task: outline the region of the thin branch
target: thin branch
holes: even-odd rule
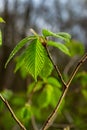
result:
[[[26,128],[24,126],[19,120],[16,116],[8,102],[0,93],[0,98],[6,106],[11,114],[14,120],[15,120],[22,130],[26,130]]]
[[[74,77],[78,70],[81,66],[87,59],[87,52],[81,59],[78,63],[71,75],[66,85],[65,89],[64,89],[60,98],[58,101],[57,105],[56,106],[46,121],[41,129],[42,130],[47,130],[51,125],[55,119],[55,118],[57,115],[58,110],[65,96],[72,81]],[[54,63],[53,62],[52,60],[52,62],[54,66],[55,67]],[[48,53],[49,53],[49,52],[48,51]],[[57,70],[56,69],[56,71],[57,71]]]
[[[32,125],[34,130],[38,130],[37,123],[36,125],[35,117],[33,116],[31,117]]]
[[[65,81],[64,81],[60,71],[58,67],[57,67],[53,61],[53,60],[47,47],[46,45],[45,48],[47,52],[48,56],[52,63],[60,79],[64,87],[66,86],[66,85]]]
[[[68,75],[68,73],[71,67],[75,64],[79,57],[78,56],[74,56],[76,57],[71,58],[68,64],[65,66],[64,70],[63,74],[64,72],[64,75]]]
[[[82,58],[78,61],[77,65],[73,71],[67,83],[67,87],[69,87],[74,77],[81,66],[87,59],[87,53],[85,54],[84,54]]]

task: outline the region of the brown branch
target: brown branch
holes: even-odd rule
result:
[[[37,124],[36,123],[34,115],[33,117],[32,115],[31,120],[33,128],[33,130],[38,130]]]
[[[46,121],[41,129],[42,130],[46,130],[50,127],[54,120],[57,115],[58,110],[65,96],[72,81],[75,75],[81,66],[87,59],[87,52],[80,60],[80,62],[79,60],[77,65],[73,71],[66,85],[65,89],[64,89],[60,98],[58,101],[57,105],[56,106]],[[53,64],[54,65],[55,68],[55,65]],[[53,63],[53,60],[52,62]],[[57,70],[56,69],[56,71],[57,71]]]
[[[8,102],[0,93],[0,98],[6,106],[11,114],[14,120],[15,120],[22,130],[26,130],[26,128],[24,126],[19,120],[16,116]]]
[[[87,59],[87,53],[85,54],[84,54],[82,58],[79,60],[77,64],[70,77],[67,83],[67,87],[69,87],[74,77],[81,66]]]
[[[58,67],[57,67],[53,61],[53,60],[47,47],[46,45],[45,48],[47,52],[48,56],[54,67],[61,81],[61,82],[65,88],[66,85],[65,81],[64,81],[60,71]]]
[[[79,58],[80,57],[76,56],[72,58],[71,58],[69,62],[65,67],[63,73],[65,74],[63,75],[68,75],[68,73],[70,69],[76,62]]]

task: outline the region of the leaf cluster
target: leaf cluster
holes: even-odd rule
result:
[[[70,56],[70,54],[69,50],[64,44],[57,42],[47,40],[47,37],[50,36],[51,36],[62,39],[62,40],[69,42],[71,37],[69,34],[61,32],[59,33],[54,33],[45,29],[43,29],[42,32],[42,36],[41,36],[37,34],[33,31],[34,32],[34,36],[30,36],[25,38],[18,43],[11,53],[6,63],[5,68],[9,62],[18,51],[26,44],[28,44],[27,48],[23,51],[23,53],[19,56],[17,61],[18,61],[16,65],[15,72],[20,68],[22,67],[26,70],[25,71],[32,75],[35,80],[37,81],[37,76],[39,76],[43,78],[47,77],[51,74],[53,67],[53,66],[49,58],[48,59],[48,55],[46,51],[46,46],[51,46],[55,47],[59,49],[66,54]]]

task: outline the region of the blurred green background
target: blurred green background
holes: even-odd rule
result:
[[[6,21],[5,25],[0,23],[0,28],[2,32],[3,39],[3,43],[0,47],[0,90],[4,97],[8,100],[17,116],[21,121],[26,126],[27,130],[37,130],[37,126],[40,129],[42,125],[55,106],[62,92],[62,86],[60,81],[57,81],[57,75],[54,68],[51,76],[44,80],[38,78],[38,83],[35,83],[33,78],[22,68],[16,73],[14,74],[15,65],[17,61],[18,61],[16,57],[10,62],[6,69],[4,67],[10,53],[17,43],[22,39],[27,36],[31,35],[30,28],[33,28],[37,33],[41,34],[41,29],[45,28],[54,32],[66,32],[71,34],[72,38],[71,42],[68,44],[66,43],[70,50],[72,56],[70,58],[58,50],[51,47],[49,49],[53,58],[53,59],[58,66],[64,77],[66,81],[69,77],[73,69],[76,65],[79,59],[87,50],[87,0],[12,0],[0,0],[0,16]],[[69,125],[70,130],[87,130],[87,62],[85,62],[74,79],[67,94],[65,99],[62,104],[60,110],[56,119],[52,126],[48,130],[62,130]],[[0,130],[21,130],[17,124],[12,118],[6,107],[0,99]]]

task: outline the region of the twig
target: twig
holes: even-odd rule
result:
[[[16,116],[8,102],[0,93],[0,98],[6,106],[11,114],[14,120],[15,120],[22,130],[26,130],[26,128],[24,126],[19,120]]]
[[[68,64],[65,66],[64,70],[63,74],[64,72],[64,75],[68,75],[68,72],[73,65],[75,64],[79,57],[78,56],[74,56],[76,57],[71,58]]]
[[[64,81],[60,71],[58,67],[57,67],[53,61],[53,60],[47,47],[46,45],[45,48],[47,52],[48,56],[52,63],[60,79],[64,87],[66,86],[66,85],[65,81]]]
[[[57,114],[57,112],[65,96],[72,81],[75,75],[80,67],[87,59],[87,52],[80,60],[79,62],[78,60],[78,63],[74,70],[73,71],[66,85],[65,89],[64,89],[62,94],[59,100],[58,101],[57,105],[56,106],[46,121],[41,129],[42,130],[46,130],[50,127],[54,120]],[[55,66],[53,62],[52,60],[52,62],[54,66],[55,68]],[[57,72],[57,69],[56,70]]]
[[[32,125],[34,130],[38,130],[38,129],[34,116],[31,117]]]
[[[87,53],[85,54],[84,54],[82,58],[78,61],[77,65],[71,75],[67,83],[67,87],[69,87],[74,77],[81,66],[87,59]]]

